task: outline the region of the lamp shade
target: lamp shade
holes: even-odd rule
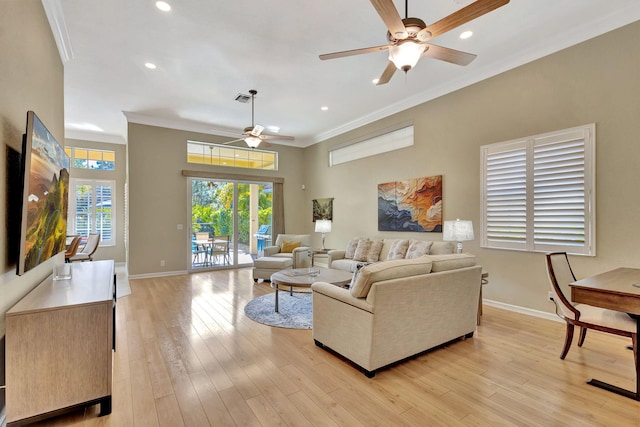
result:
[[[401,70],[406,72],[415,66],[422,55],[424,53],[425,45],[419,44],[412,41],[405,41],[389,48],[389,60],[393,62],[397,69]]]
[[[454,241],[458,242],[474,240],[474,234],[472,222],[471,220],[463,220],[457,219],[454,221],[452,220],[444,221],[443,240],[448,241]]]
[[[244,140],[247,145],[252,148],[256,148],[260,143],[262,141],[259,137],[253,136],[249,136],[244,139]]]
[[[315,227],[315,232],[324,233],[332,232],[331,231],[332,221],[330,220],[316,220]]]

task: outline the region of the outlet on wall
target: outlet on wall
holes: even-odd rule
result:
[[[552,291],[548,291],[548,299],[549,301],[553,301],[554,299],[554,293]]]
[[[165,266],[165,260],[160,260],[160,266],[163,267]]]

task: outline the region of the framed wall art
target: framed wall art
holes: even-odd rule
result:
[[[442,175],[418,178],[379,184],[378,189],[378,231],[438,232],[442,232]]]
[[[334,198],[326,198],[322,199],[312,199],[313,207],[313,222],[319,219],[329,220],[333,220],[333,202]]]

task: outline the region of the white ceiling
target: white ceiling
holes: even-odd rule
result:
[[[256,88],[255,122],[265,126],[280,126],[280,134],[296,136],[295,146],[307,146],[494,75],[640,19],[640,0],[517,0],[433,40],[435,44],[477,54],[478,58],[465,68],[425,57],[406,75],[398,71],[387,85],[375,86],[371,81],[380,75],[388,62],[386,51],[324,61],[319,60],[318,54],[386,44],[386,28],[369,1],[321,0],[217,0],[168,0],[173,10],[164,13],[155,7],[155,0],[42,0],[65,65],[65,137],[111,142],[126,142],[126,120],[233,137],[251,124],[251,105],[234,101],[236,95]],[[472,2],[463,0],[410,0],[409,15],[423,19],[428,25]],[[475,36],[464,41],[457,36],[464,30],[472,30]],[[394,1],[400,13],[404,17],[404,1]],[[157,64],[155,71],[144,67],[145,61]]]

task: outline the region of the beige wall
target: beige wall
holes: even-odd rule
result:
[[[129,187],[130,224],[128,269],[130,275],[142,275],[186,271],[190,257],[189,220],[187,210],[187,178],[180,173],[184,170],[227,172],[231,175],[248,173],[246,169],[240,169],[191,164],[186,161],[186,140],[194,140],[206,142],[224,142],[230,139],[190,132],[130,123],[128,129]],[[301,187],[304,170],[302,162],[302,148],[275,146],[271,149],[279,152],[280,171],[251,171],[250,175],[285,177],[284,191],[286,232],[296,233],[304,229],[311,220],[310,213],[299,208],[304,204],[304,194]],[[160,260],[165,260],[165,267],[160,267]],[[178,223],[183,225],[183,230],[177,230]]]
[[[52,272],[54,259],[63,260],[65,255],[60,254],[21,276],[16,276],[17,242],[9,241],[7,230],[14,230],[20,227],[20,212],[18,206],[16,218],[16,205],[20,204],[21,196],[14,186],[20,185],[19,166],[16,173],[16,163],[22,150],[22,137],[26,128],[26,114],[29,109],[34,111],[60,143],[64,142],[63,66],[40,0],[2,0],[0,18],[0,85],[0,172],[0,222],[3,230],[0,234],[0,264],[2,268],[0,279],[0,335],[4,335],[4,313],[23,296]]]
[[[334,225],[326,240],[326,247],[341,248],[355,235],[441,239],[441,233],[377,233],[377,184],[390,181],[432,175],[443,175],[444,219],[472,219],[478,235],[480,208],[480,146],[496,142],[592,123],[597,125],[597,257],[571,257],[577,276],[582,277],[619,266],[640,267],[639,253],[635,248],[640,232],[634,225],[640,213],[640,198],[635,194],[640,172],[636,164],[640,154],[639,134],[640,94],[636,73],[640,66],[640,51],[634,43],[640,38],[639,22],[581,44],[303,150],[278,146],[281,170],[274,174],[285,178],[285,191],[287,232],[310,232],[316,246],[320,246],[320,235],[314,233],[311,218],[311,199],[334,197]],[[212,170],[206,167],[186,164],[184,143],[188,138],[219,143],[226,139],[143,125],[129,124],[129,141],[131,220],[130,274],[153,274],[185,270],[188,258],[185,232],[176,230],[177,223],[187,225],[186,180],[180,174],[182,169]],[[476,254],[490,276],[490,283],[484,289],[484,297],[497,303],[551,313],[552,307],[546,298],[548,285],[543,254],[482,249],[477,241],[464,243],[465,250]],[[415,127],[415,146],[329,168],[328,148],[412,119]],[[165,268],[158,267],[161,259],[167,260]]]
[[[5,313],[19,300],[51,273],[54,261],[63,262],[64,255],[60,254],[21,276],[16,276],[16,263],[18,248],[18,240],[9,236],[19,236],[21,193],[16,188],[20,188],[20,157],[22,150],[22,137],[26,128],[26,114],[29,109],[34,111],[59,142],[63,142],[64,130],[63,66],[40,0],[0,0],[0,131],[0,228],[0,317],[0,383],[4,385],[4,355]],[[5,389],[0,391],[0,422],[5,417]]]
[[[480,145],[488,144],[595,122],[597,139],[597,257],[570,257],[576,275],[582,277],[619,266],[640,267],[640,227],[635,226],[640,214],[640,199],[637,188],[640,183],[640,85],[637,77],[640,66],[640,49],[636,46],[640,36],[639,22],[387,118],[322,143],[305,150],[306,178],[307,185],[305,210],[310,211],[312,198],[334,197],[334,227],[326,240],[326,247],[343,248],[352,236],[417,237],[441,240],[441,233],[377,233],[377,184],[389,181],[443,174],[443,214],[445,219],[472,219],[478,236],[480,215]],[[487,299],[530,309],[551,312],[553,306],[546,300],[548,287],[543,254],[482,249],[477,239],[464,245],[465,251],[474,253],[490,276],[483,295]],[[327,151],[331,147],[406,120],[414,120],[416,146],[328,168]],[[310,223],[307,232],[313,232]]]
[[[75,147],[115,151],[115,171],[92,170],[71,168],[70,178],[75,179],[95,179],[112,180],[116,181],[115,214],[116,238],[115,245],[107,246],[101,243],[93,258],[98,260],[107,259],[112,259],[118,262],[125,262],[126,258],[125,237],[125,195],[126,173],[126,145],[71,139],[65,139],[65,147]]]

